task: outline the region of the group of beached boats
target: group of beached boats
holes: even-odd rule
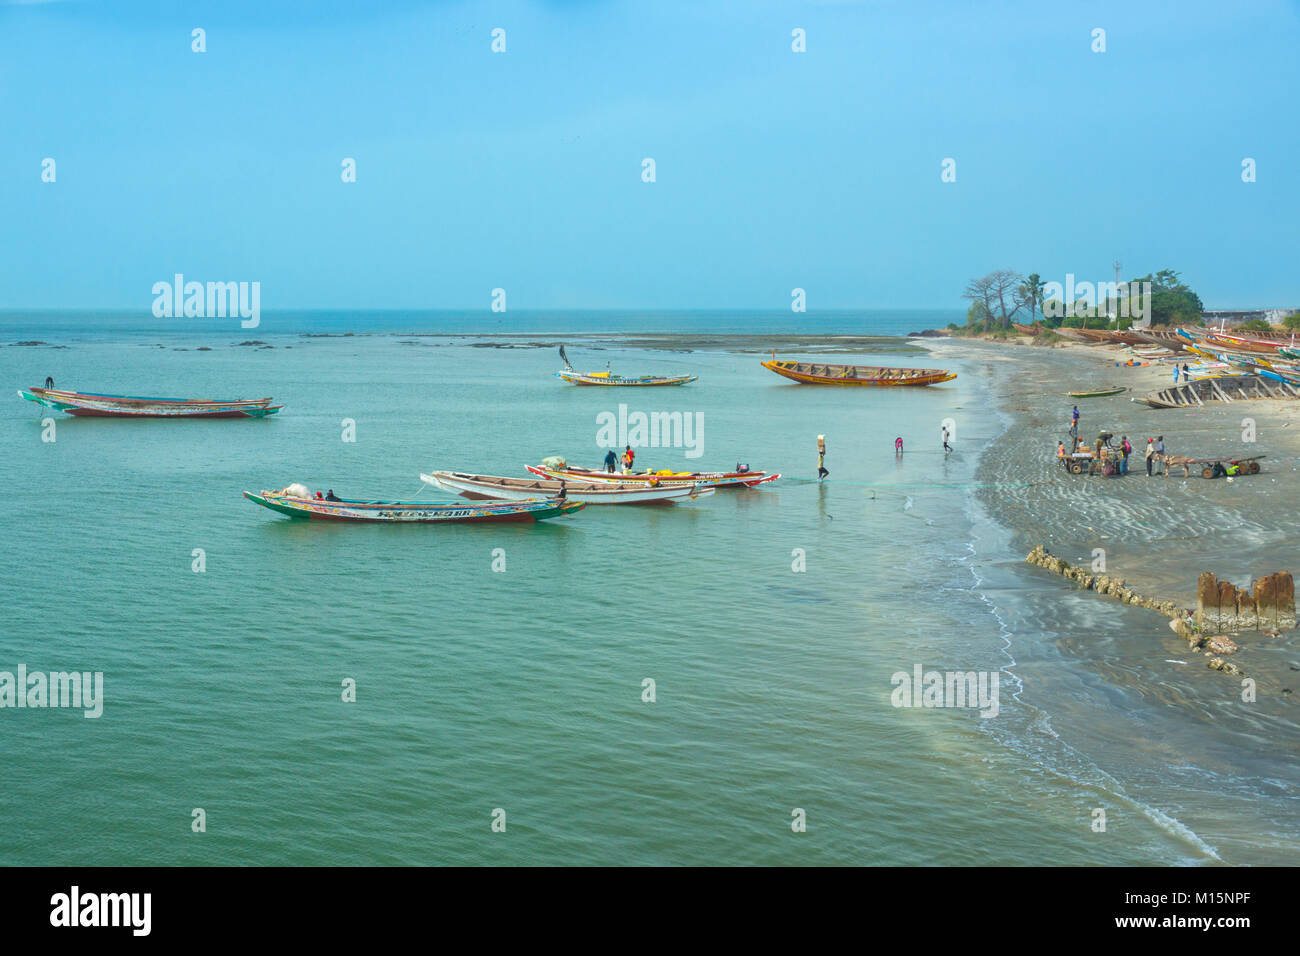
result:
[[[1065,329],[1056,330],[1092,344],[1121,346],[1129,359],[1116,365],[1143,365],[1166,364],[1179,368],[1173,384],[1132,400],[1158,408],[1197,407],[1209,401],[1227,402],[1267,398],[1290,399],[1300,398],[1300,347],[1293,336],[1280,333],[1257,333],[1249,336],[1230,333],[1225,330],[1180,328],[1167,330],[1122,331]],[[1119,388],[1109,391],[1071,392],[1074,397],[1094,397],[1104,394],[1118,394]]]

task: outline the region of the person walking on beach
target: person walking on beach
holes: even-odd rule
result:
[[[819,481],[823,479],[829,475],[829,472],[824,466],[826,451],[824,435],[818,435],[818,475]]]
[[[1128,472],[1128,461],[1129,457],[1132,452],[1132,446],[1126,436],[1122,436],[1121,445],[1121,451],[1120,474],[1125,476]]]
[[[1163,435],[1157,437],[1155,448],[1155,456],[1157,463],[1161,464],[1163,472],[1167,478],[1168,472],[1168,468]]]
[[[1154,446],[1152,438],[1148,438],[1148,443],[1146,447],[1145,454],[1146,472],[1148,477],[1152,476],[1152,471],[1154,455]]]
[[[943,451],[950,452],[952,449],[949,443],[950,432],[946,424],[942,426]]]
[[[617,460],[618,460],[616,455],[612,448],[610,448],[605,456],[604,463],[607,473],[614,474],[616,470]]]
[[[1073,427],[1077,430],[1078,425],[1080,417],[1079,411],[1077,405],[1073,407],[1072,414],[1072,423]]]

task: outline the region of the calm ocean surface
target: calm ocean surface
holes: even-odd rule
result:
[[[105,702],[98,720],[72,710],[0,710],[0,864],[1092,864],[1276,862],[1294,835],[1252,788],[1268,771],[1250,769],[1240,801],[1221,807],[1233,853],[1183,820],[1187,808],[1151,802],[1143,781],[1164,773],[1160,753],[1137,750],[1107,763],[1067,738],[1071,724],[1120,733],[1146,703],[1063,650],[1002,530],[982,517],[969,494],[980,450],[1003,430],[980,366],[948,363],[961,377],[926,391],[800,388],[763,370],[755,353],[568,348],[575,365],[634,373],[694,372],[701,380],[685,388],[609,392],[562,385],[553,348],[476,348],[461,340],[391,335],[303,338],[300,331],[441,332],[782,332],[781,318],[679,314],[528,318],[508,325],[467,313],[444,323],[337,315],[214,330],[121,327],[102,316],[5,317],[0,340],[40,340],[67,348],[0,347],[0,377],[13,389],[53,376],[59,386],[117,393],[275,398],[287,407],[269,420],[200,422],[57,419],[56,442],[42,442],[43,409],[12,396],[0,405],[5,532],[0,543],[0,669],[103,671]],[[667,508],[597,508],[539,525],[384,527],[292,522],[244,501],[239,493],[298,482],[351,497],[417,497],[419,472],[442,468],[510,475],[552,453],[596,466],[598,413],[639,410],[702,415],[702,457],[687,460],[684,448],[641,449],[637,464],[721,469],[742,461],[798,479]],[[925,669],[1000,672],[1000,715],[986,721],[971,709],[895,709],[890,675]],[[950,313],[809,320],[794,331],[896,334],[953,320]],[[903,341],[848,361],[929,366],[933,357]],[[1031,705],[1020,699],[1019,667],[1045,675]],[[816,484],[816,435],[827,435],[830,482]],[[945,417],[957,422],[956,452],[945,459],[938,436]],[[1108,834],[1091,832],[1092,808],[1108,807]],[[193,808],[206,810],[207,833],[191,833]],[[793,808],[807,811],[807,833],[791,832]],[[493,809],[506,810],[507,832],[491,832]],[[340,700],[344,680],[356,680],[356,703]],[[655,680],[657,701],[642,702],[643,679]]]

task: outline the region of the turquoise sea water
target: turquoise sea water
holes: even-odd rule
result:
[[[0,377],[17,388],[53,375],[60,386],[123,393],[276,397],[286,409],[266,421],[173,422],[57,418],[55,442],[42,441],[44,410],[14,398],[0,404],[6,519],[0,561],[6,616],[0,635],[0,669],[103,671],[105,702],[98,720],[71,710],[0,710],[0,863],[13,864],[1092,864],[1269,862],[1288,847],[1287,817],[1239,816],[1231,856],[1144,795],[1143,775],[1160,773],[1160,755],[1135,753],[1103,768],[1050,721],[1122,727],[1109,706],[1128,697],[1061,650],[1000,530],[981,516],[969,495],[980,451],[1003,427],[975,362],[952,384],[920,391],[803,388],[766,372],[752,353],[568,348],[576,366],[701,376],[688,388],[613,393],[562,385],[552,348],[477,348],[463,340],[388,335],[310,339],[269,328],[218,336],[119,334],[7,327],[6,339],[42,339],[67,348],[0,347]],[[679,410],[703,418],[703,456],[687,460],[684,448],[641,449],[638,464],[727,469],[740,460],[791,479],[670,508],[597,508],[544,524],[392,527],[293,522],[244,501],[239,493],[298,482],[351,497],[416,497],[419,472],[442,468],[510,475],[551,453],[596,465],[598,414]],[[892,707],[890,675],[915,667],[1000,673],[1000,715],[986,721],[970,710]],[[848,361],[928,366],[931,357],[901,341]],[[1030,706],[1018,699],[1024,665],[1050,675]],[[829,482],[815,483],[817,434],[827,435]],[[939,426],[949,417],[957,424],[956,452],[942,455]],[[1109,833],[1092,832],[1091,812],[1109,807]],[[207,833],[191,832],[193,809],[206,811]],[[794,809],[807,811],[807,833],[791,831]],[[505,809],[506,833],[491,830],[494,809]],[[340,699],[346,679],[356,680],[356,703]],[[253,334],[274,348],[233,346]],[[655,681],[656,701],[642,701],[644,679]]]

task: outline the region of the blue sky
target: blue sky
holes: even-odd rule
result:
[[[1300,306],[1297,240],[1300,224],[1300,3],[1215,3],[697,2],[358,3],[225,0],[219,3],[0,2],[0,308],[150,308],[152,284],[182,271],[187,279],[260,281],[263,308],[485,308],[501,286],[511,308],[788,308],[792,287],[806,288],[809,309],[959,307],[965,281],[997,267],[1038,272],[1045,279],[1110,279],[1116,257],[1127,275],[1177,268],[1210,307]],[[492,28],[506,29],[507,53],[490,52]],[[343,158],[356,158],[357,183],[340,182]],[[192,28],[206,29],[207,53],[191,53]],[[956,159],[957,182],[939,181],[943,158]],[[1241,182],[1242,158],[1257,161],[1257,182]],[[807,31],[807,53],[791,52],[793,28]],[[642,158],[655,159],[657,182],[641,182]],[[57,182],[41,183],[43,158],[55,159]],[[1106,29],[1106,53],[1091,52],[1095,27]]]

